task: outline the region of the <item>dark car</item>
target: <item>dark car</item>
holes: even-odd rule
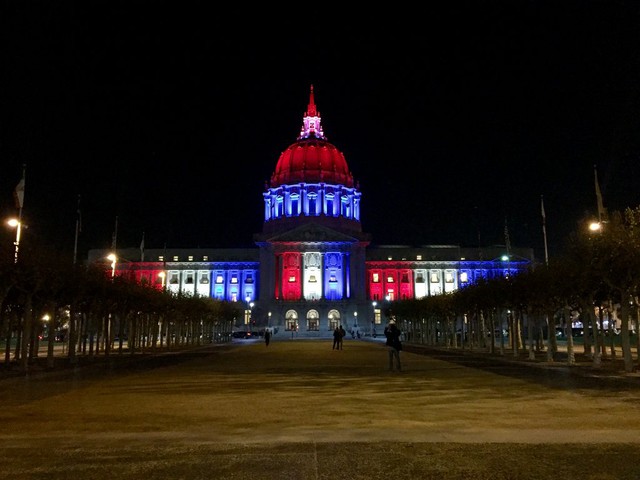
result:
[[[252,338],[253,336],[252,332],[244,331],[237,331],[232,333],[233,338],[243,339]]]

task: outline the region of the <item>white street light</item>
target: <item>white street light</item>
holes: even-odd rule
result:
[[[113,253],[112,253],[107,256],[107,259],[111,261],[111,266],[112,272],[111,277],[114,278],[115,276],[116,264],[117,258],[115,254]]]
[[[20,240],[21,237],[22,223],[19,219],[12,218],[7,221],[8,225],[13,228],[16,228],[16,238],[14,242],[15,250],[14,263],[17,263]]]

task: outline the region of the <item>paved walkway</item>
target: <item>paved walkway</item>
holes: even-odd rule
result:
[[[0,381],[0,421],[4,428],[0,440],[0,478],[43,479],[279,479],[506,479],[589,478],[640,479],[640,388],[635,380],[614,381],[586,378],[561,369],[533,369],[527,366],[478,360],[469,355],[455,356],[402,352],[403,372],[387,372],[387,350],[379,342],[345,339],[344,351],[331,350],[332,340],[293,340],[276,335],[268,347],[262,341],[215,345],[188,353],[158,356],[126,366],[126,362],[7,379]]]

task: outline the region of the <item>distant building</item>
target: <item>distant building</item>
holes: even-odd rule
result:
[[[512,275],[529,268],[534,260],[533,249],[504,247],[464,248],[455,245],[389,246],[372,246],[369,234],[361,232],[361,193],[343,154],[325,138],[312,87],[299,137],[280,156],[263,194],[264,223],[262,232],[254,235],[255,248],[239,249],[148,249],[143,252],[134,248],[117,250],[116,275],[125,275],[170,291],[244,303],[247,313],[238,326],[242,328],[262,328],[270,326],[302,336],[329,337],[337,324],[367,334],[385,321],[382,314],[385,302],[445,294],[474,283],[480,278],[488,279]],[[88,262],[107,262],[108,250],[90,250]]]

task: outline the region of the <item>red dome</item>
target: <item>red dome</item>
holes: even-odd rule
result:
[[[303,124],[300,135],[295,143],[290,146],[281,154],[271,179],[270,186],[275,187],[300,183],[322,183],[354,187],[354,182],[343,154],[325,138],[323,133],[320,114],[317,110],[314,100],[313,85],[311,85],[310,100],[303,119]]]
[[[325,140],[312,137],[300,140],[287,148],[280,156],[274,172],[271,177],[271,187],[287,184],[306,183],[323,183],[336,184],[353,187],[354,182],[343,154],[333,145]]]

